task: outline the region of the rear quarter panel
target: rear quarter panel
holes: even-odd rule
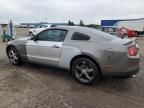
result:
[[[123,70],[122,66],[126,66],[127,65],[123,63],[125,62],[126,64],[127,54],[126,47],[124,45],[120,45],[115,43],[108,42],[92,41],[84,41],[66,40],[68,41],[64,42],[61,53],[59,64],[59,66],[65,68],[70,69],[70,63],[73,58],[78,55],[85,55],[89,56],[95,60],[99,65],[101,69],[102,72],[112,72],[117,71],[118,68],[117,68],[120,64],[121,66],[119,68],[121,70]],[[106,67],[108,66],[112,66],[112,68],[110,69]]]

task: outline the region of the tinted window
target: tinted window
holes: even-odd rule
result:
[[[71,39],[74,40],[90,40],[90,37],[86,35],[81,33],[75,32],[72,37]]]
[[[96,40],[99,41],[99,39],[104,41],[107,40],[112,40],[117,38],[119,38],[115,36],[101,31],[93,28],[83,28],[83,30],[87,32],[93,34],[91,35],[95,35]]]
[[[46,28],[48,26],[44,25],[37,25],[36,28]]]
[[[38,35],[37,40],[44,41],[54,41],[59,42],[64,41],[64,39],[67,33],[67,31],[63,30],[47,30],[45,31],[44,31],[39,34]]]
[[[44,25],[41,25],[40,28],[46,28],[48,26]]]

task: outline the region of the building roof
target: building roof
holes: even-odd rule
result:
[[[113,26],[118,22],[123,21],[127,21],[140,20],[144,20],[144,18],[140,18],[136,19],[120,19],[106,20],[101,20],[101,26]]]
[[[20,23],[20,25],[35,25],[46,24],[59,25],[67,25],[67,23],[50,23],[44,22],[41,22],[37,23]]]

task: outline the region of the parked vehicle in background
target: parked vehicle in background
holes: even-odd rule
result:
[[[140,61],[138,45],[135,41],[135,39],[121,39],[115,36],[100,31],[95,29],[85,27],[71,26],[60,26],[58,27],[53,27],[42,31],[36,35],[32,37],[27,37],[12,41],[7,44],[7,48],[6,49],[7,55],[10,61],[13,65],[19,65],[23,62],[29,62],[36,63],[58,67],[63,68],[70,70],[78,82],[85,84],[89,84],[93,82],[94,81],[98,81],[101,76],[103,75],[120,76],[129,77],[137,74],[139,70],[139,61]]]
[[[21,25],[15,25],[16,28],[21,28]]]
[[[29,25],[28,28],[35,28],[35,25]]]
[[[138,35],[136,36],[143,35],[144,33],[144,18],[140,18],[142,19],[136,19],[121,21],[117,22],[114,26],[118,27],[119,28],[123,28],[121,27],[128,28],[127,32],[128,30],[129,32],[129,30],[134,32]]]
[[[110,20],[101,20],[101,26],[103,27],[114,26],[118,28],[123,28],[121,27],[127,28],[136,32],[138,36],[144,36],[144,18],[140,18],[138,19],[116,19],[112,20],[114,19]]]
[[[138,34],[136,34],[138,33],[133,30],[131,30],[127,28],[121,27],[123,28],[118,28],[114,26],[109,26],[111,27],[105,26],[107,27],[102,27],[102,31],[113,35],[117,36],[121,38],[128,38],[137,37]]]
[[[53,25],[49,24],[40,24],[38,25],[34,28],[33,29],[29,29],[29,36],[33,36],[37,34],[47,28],[49,28]]]
[[[138,36],[137,32],[136,32],[133,30],[131,30],[123,27],[119,29],[118,30],[117,34],[118,32],[118,36],[120,36],[122,38],[130,38],[137,37]]]
[[[28,28],[28,25],[16,25],[16,28]]]
[[[102,27],[101,29],[102,31],[113,35],[117,35],[117,28],[113,26],[105,26],[107,27]]]

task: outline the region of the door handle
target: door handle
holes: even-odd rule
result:
[[[52,48],[61,48],[59,46],[55,45],[53,45]]]

